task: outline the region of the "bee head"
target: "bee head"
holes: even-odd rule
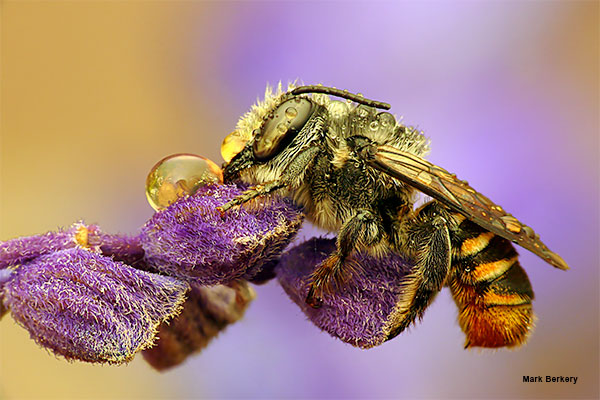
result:
[[[323,86],[301,86],[284,93],[273,96],[268,89],[264,101],[256,105],[238,124],[237,129],[224,140],[222,147],[223,158],[229,162],[224,165],[224,177],[226,182],[239,179],[241,172],[249,168],[256,167],[268,163],[288,149],[294,140],[306,127],[308,132],[314,128],[316,116],[323,107],[311,98],[303,95],[307,93],[321,93],[345,98],[359,103],[378,108],[390,109],[388,104],[366,99],[359,95],[352,94],[347,91]],[[278,169],[270,163],[270,170]],[[310,138],[301,141],[306,143]]]
[[[246,120],[254,118],[254,126],[259,126],[252,130],[250,134],[242,129],[237,129],[225,139],[223,146],[230,146],[225,149],[237,147],[228,164],[224,165],[224,173],[226,181],[238,180],[245,170],[254,167],[253,170],[273,170],[269,175],[276,174],[279,165],[285,163],[276,161],[269,163],[290,148],[293,141],[307,125],[316,112],[321,107],[309,97],[296,95],[291,92],[287,92],[278,96],[276,102],[272,102],[269,108],[263,107],[258,115],[255,105],[254,114],[244,116]],[[227,155],[222,146],[222,153],[225,159]]]
[[[254,132],[254,140],[252,145],[252,149],[255,160],[259,162],[265,162],[270,160],[286,148],[304,127],[315,112],[317,108],[316,104],[310,99],[292,95],[289,99],[285,100],[278,105],[274,110],[264,117],[264,121],[260,128]]]

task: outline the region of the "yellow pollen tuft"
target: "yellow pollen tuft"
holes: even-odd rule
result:
[[[87,248],[89,247],[88,236],[88,232],[89,232],[87,227],[83,225],[82,225],[80,226],[79,226],[75,235],[75,240],[78,245],[82,247]]]

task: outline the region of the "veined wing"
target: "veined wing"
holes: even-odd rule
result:
[[[529,250],[557,268],[565,270],[569,268],[565,261],[557,254],[551,251],[540,239],[533,229],[519,221],[485,196],[475,190],[465,181],[457,179],[456,175],[421,158],[412,154],[401,151],[393,147],[383,145],[370,149],[367,161],[370,165],[434,198],[455,211],[459,212],[478,225]]]

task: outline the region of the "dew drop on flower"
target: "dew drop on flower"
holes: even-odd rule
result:
[[[236,130],[226,136],[221,145],[221,154],[223,159],[228,162],[243,149],[248,141],[248,138],[243,137],[240,132]],[[256,135],[260,133],[260,130],[255,130],[252,135]]]
[[[167,207],[181,197],[194,194],[199,188],[208,184],[216,184],[223,183],[223,173],[219,166],[210,160],[201,156],[190,154],[175,154],[164,158],[153,167],[148,176],[146,182],[146,195],[149,203],[154,209],[158,211]]]

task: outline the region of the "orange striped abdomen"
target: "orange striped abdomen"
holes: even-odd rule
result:
[[[525,342],[534,325],[534,318],[531,302],[534,296],[528,277],[518,262],[518,255],[511,242],[492,233],[467,220],[461,215],[455,215],[455,220],[459,223],[458,228],[451,233],[452,251],[452,264],[451,271],[446,282],[459,309],[459,323],[467,337],[465,347],[491,347],[516,346]]]

